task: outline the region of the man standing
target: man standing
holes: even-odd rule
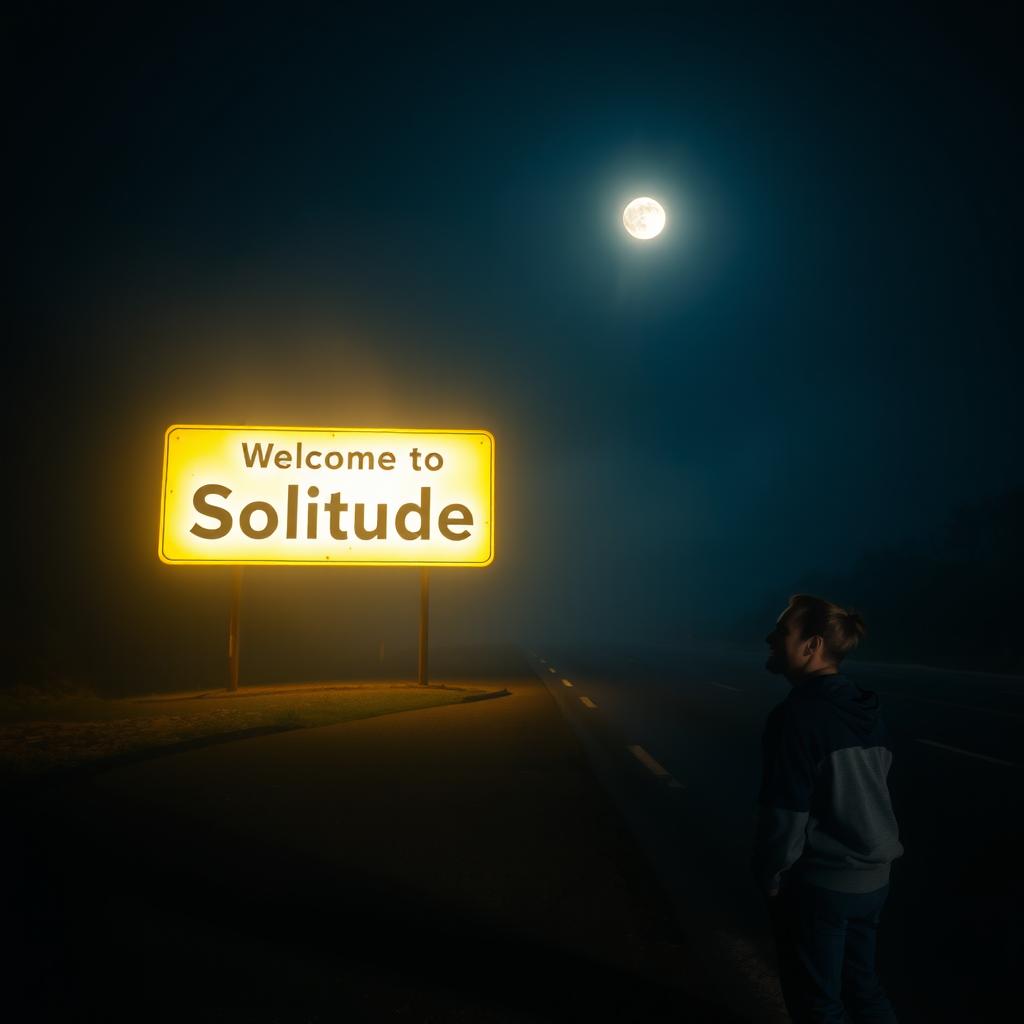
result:
[[[893,1023],[897,1019],[875,973],[875,950],[880,913],[888,895],[891,862],[903,852],[886,782],[893,755],[876,694],[858,687],[840,672],[839,665],[867,631],[860,615],[814,596],[794,595],[766,640],[771,650],[766,669],[785,676],[794,689],[769,715],[763,737],[763,777],[759,796],[752,868],[756,884],[767,899],[776,938],[781,986],[789,1013],[796,1024],[839,1024],[843,1021]]]

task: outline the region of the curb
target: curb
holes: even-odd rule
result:
[[[481,694],[468,695],[462,698],[461,703],[465,703],[478,701],[507,696],[511,696],[511,692],[506,688],[499,691],[495,691]]]

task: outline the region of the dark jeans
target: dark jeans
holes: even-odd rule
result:
[[[768,902],[778,950],[780,980],[784,999],[794,1024],[895,1024],[897,1018],[875,972],[876,938],[881,911],[890,890],[888,885],[874,892],[862,894],[843,893],[794,881]]]

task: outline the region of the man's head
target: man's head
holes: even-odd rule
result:
[[[802,594],[791,597],[788,606],[779,617],[774,630],[765,639],[772,651],[764,667],[770,672],[783,675],[793,684],[812,676],[835,673],[842,659],[855,648],[866,632],[866,626],[858,612],[846,609],[817,597]]]

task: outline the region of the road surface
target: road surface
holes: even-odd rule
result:
[[[1024,860],[1024,678],[870,664],[850,660],[844,668],[858,684],[878,692],[896,746],[890,785],[906,854],[894,865],[891,894],[880,940],[880,970],[903,1021],[1001,1020],[997,1007],[1016,1004],[1016,973],[1023,953],[1018,925],[1024,905],[1020,866]],[[596,771],[630,825],[678,907],[680,923],[714,943],[714,953],[763,1004],[763,1020],[783,1020],[767,919],[747,869],[759,777],[760,735],[767,713],[788,693],[789,683],[764,671],[764,656],[721,652],[688,652],[640,648],[578,649],[537,646],[531,652],[534,666],[588,751]]]

